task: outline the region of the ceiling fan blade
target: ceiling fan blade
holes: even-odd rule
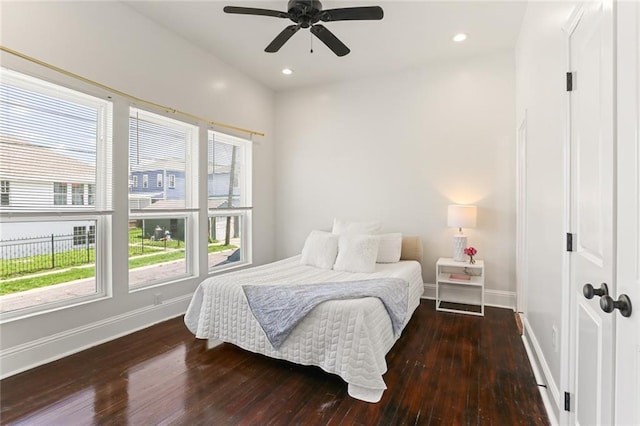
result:
[[[361,20],[381,20],[384,15],[383,9],[378,6],[372,6],[370,7],[359,7],[345,8],[329,9],[321,12],[320,19],[325,22],[332,21]]]
[[[265,52],[274,53],[278,51],[301,27],[298,25],[290,25],[283,30],[265,49]]]
[[[282,18],[287,18],[289,17],[288,13],[284,12],[266,9],[253,8],[230,6],[226,6],[222,9],[225,13],[236,14],[251,15],[268,16]]]
[[[311,26],[310,31],[317,37],[330,49],[338,56],[343,56],[347,55],[351,50],[343,43],[331,32],[327,28],[319,24]]]

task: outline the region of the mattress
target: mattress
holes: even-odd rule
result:
[[[387,277],[403,278],[408,284],[407,314],[403,326],[407,324],[418,305],[423,289],[421,266],[417,261],[402,261],[390,264],[377,264],[374,273],[354,273],[322,269],[300,264],[300,255],[277,262],[209,278],[201,283],[195,292],[185,316],[185,323],[190,331],[198,338],[228,342],[247,350],[274,358],[286,360],[299,364],[317,366],[329,373],[336,374],[347,382],[349,396],[369,402],[379,402],[386,387],[382,377],[387,369],[385,357],[396,341],[389,316],[382,302],[377,298],[371,297],[348,300],[334,300],[322,303],[311,311],[296,327],[278,351],[272,347],[249,308],[241,285],[282,284],[310,284],[324,282],[339,282]]]

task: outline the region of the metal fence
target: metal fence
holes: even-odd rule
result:
[[[95,234],[85,229],[85,232],[63,235],[53,235],[0,241],[0,278],[5,278],[57,268],[64,268],[93,263],[95,259]]]

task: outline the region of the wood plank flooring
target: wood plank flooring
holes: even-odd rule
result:
[[[178,318],[6,379],[0,382],[0,424],[80,425],[88,424],[127,425],[183,424],[188,425],[281,425],[294,424],[317,425],[400,425],[404,424],[447,425],[547,425],[548,420],[516,326],[513,311],[488,307],[484,318],[435,311],[433,301],[423,300],[401,338],[387,356],[388,372],[383,376],[388,387],[380,403],[370,404],[348,397],[346,384],[338,377],[324,372],[318,368],[301,366],[260,356],[226,343],[207,351],[205,341],[195,340]]]

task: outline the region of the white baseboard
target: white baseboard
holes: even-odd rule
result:
[[[516,293],[514,292],[486,289],[485,287],[485,305],[488,306],[504,308],[510,309],[515,311],[516,307]],[[455,299],[461,303],[479,303],[476,299],[469,295],[468,289],[460,288],[461,289],[448,288],[448,293],[454,295]],[[424,292],[422,298],[429,299],[435,299],[436,289],[436,285],[434,284],[424,283]]]
[[[81,351],[148,327],[152,325],[184,314],[191,299],[191,295],[186,295],[173,299],[165,300],[162,304],[145,307],[73,329],[0,351],[0,379],[2,379]]]
[[[551,425],[559,425],[556,413],[560,413],[561,402],[560,391],[552,375],[538,341],[533,332],[527,319],[525,317],[523,321],[524,331],[522,338],[531,365],[538,383],[546,385],[546,390],[541,389],[541,394]]]

